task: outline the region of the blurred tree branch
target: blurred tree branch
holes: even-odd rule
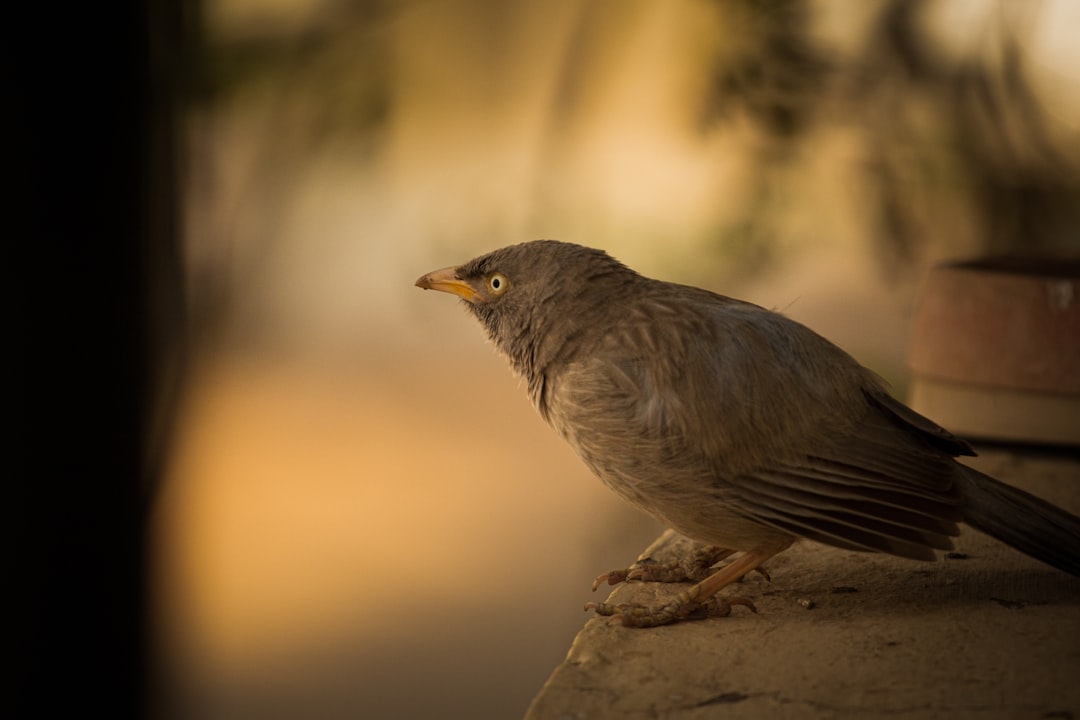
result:
[[[859,230],[886,276],[907,277],[933,256],[975,253],[1060,255],[1080,253],[1080,145],[1073,134],[1054,132],[1028,73],[1035,20],[1047,3],[988,3],[979,6],[990,21],[963,29],[967,53],[945,47],[931,12],[942,6],[920,0],[885,0],[877,4],[852,3],[861,21],[847,24],[843,52],[820,33],[820,14],[844,12],[820,0],[703,0],[673,9],[700,18],[703,6],[713,19],[708,50],[686,43],[695,78],[651,76],[649,82],[683,83],[696,94],[686,99],[687,134],[705,150],[718,135],[738,138],[732,167],[740,168],[738,206],[728,196],[717,200],[726,213],[703,219],[699,245],[710,260],[698,272],[743,277],[777,266],[792,246],[791,206],[809,195],[804,163],[821,154],[822,138],[854,137],[857,167],[845,167],[846,193],[858,196]],[[641,2],[565,5],[557,41],[545,46],[563,54],[556,62],[532,66],[521,41],[557,28],[535,24],[535,8],[492,0],[456,0],[449,10],[416,3],[355,0],[323,4],[287,32],[205,33],[191,114],[196,171],[191,190],[200,213],[189,234],[188,269],[198,286],[192,315],[203,325],[262,281],[280,247],[296,179],[319,158],[347,156],[358,168],[374,168],[404,111],[396,105],[401,83],[417,80],[396,64],[423,52],[430,32],[469,61],[443,67],[425,56],[420,81],[431,84],[431,101],[405,120],[414,128],[429,123],[431,136],[459,144],[462,112],[453,131],[444,128],[438,103],[455,102],[455,90],[485,88],[468,94],[477,125],[499,116],[522,120],[501,105],[522,97],[509,91],[515,83],[531,82],[555,89],[528,111],[543,116],[522,121],[548,130],[525,138],[542,146],[521,151],[542,159],[534,171],[550,179],[518,189],[546,226],[605,201],[602,187],[595,198],[543,193],[568,184],[598,116],[609,124],[621,116],[597,111],[608,85],[629,84],[611,73],[634,73],[642,28],[660,18],[656,6]],[[215,155],[238,147],[248,170],[244,183],[227,178]],[[470,135],[476,152],[456,161],[484,164],[500,149]],[[240,232],[237,219],[245,206],[256,207]],[[618,109],[636,113],[643,100],[637,96]],[[656,56],[667,69],[686,67]],[[428,24],[396,21],[418,15]],[[443,174],[444,167],[408,169]],[[812,239],[810,226],[797,241]]]
[[[868,156],[864,172],[876,201],[876,232],[868,233],[887,272],[910,266],[932,246],[949,246],[948,229],[938,224],[943,208],[961,209],[983,254],[1076,254],[1079,250],[1076,227],[1080,227],[1080,174],[1074,148],[1062,148],[1049,137],[1044,112],[1027,76],[1022,47],[1031,42],[1030,29],[1039,5],[1016,9],[998,3],[996,21],[976,44],[980,52],[949,59],[928,35],[924,0],[891,0],[881,8],[860,53],[847,62],[837,62],[810,39],[810,3],[806,0],[716,0],[737,31],[733,43],[716,59],[715,82],[705,104],[706,129],[712,130],[740,108],[766,132],[771,151],[759,153],[758,196],[768,196],[785,177],[796,144],[815,141],[812,130],[839,117],[863,135]],[[726,248],[754,248],[759,256],[772,237],[772,214],[748,205],[745,220],[739,227],[747,242],[728,241]],[[743,250],[742,259],[752,267],[760,264]]]

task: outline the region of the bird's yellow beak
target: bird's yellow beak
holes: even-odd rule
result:
[[[454,294],[471,303],[475,303],[478,293],[470,284],[456,277],[456,267],[448,267],[433,271],[422,276],[416,281],[415,285],[423,289],[432,289]]]

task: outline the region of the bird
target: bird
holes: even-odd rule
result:
[[[429,272],[416,280],[415,286],[458,296],[523,383],[536,410],[607,487],[677,532],[714,550],[701,573],[675,578],[697,583],[668,601],[651,605],[587,603],[598,614],[619,617],[625,626],[646,627],[729,613],[731,602],[754,606],[744,598],[720,599],[717,592],[754,570],[764,573],[763,564],[802,538],[849,550],[885,553],[915,560],[935,560],[938,552],[950,550],[963,522],[1059,570],[1080,577],[1080,517],[957,461],[975,453],[970,444],[894,398],[881,378],[835,344],[784,314],[704,289],[645,277],[602,250],[555,240],[536,240],[500,248],[459,265]],[[602,574],[594,583],[669,578],[672,568],[639,568]],[[742,555],[715,570],[712,562],[737,553]]]

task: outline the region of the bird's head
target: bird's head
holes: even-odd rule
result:
[[[640,277],[603,251],[553,240],[539,240],[502,248],[464,263],[425,274],[416,281],[416,286],[458,295],[484,326],[493,343],[504,353],[519,372],[530,376],[564,347],[594,315],[609,313],[610,303],[617,302],[627,277]]]

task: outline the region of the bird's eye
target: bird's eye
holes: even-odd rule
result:
[[[495,273],[489,277],[488,281],[489,287],[494,294],[500,294],[506,290],[509,286],[509,282],[507,278],[500,273]]]

